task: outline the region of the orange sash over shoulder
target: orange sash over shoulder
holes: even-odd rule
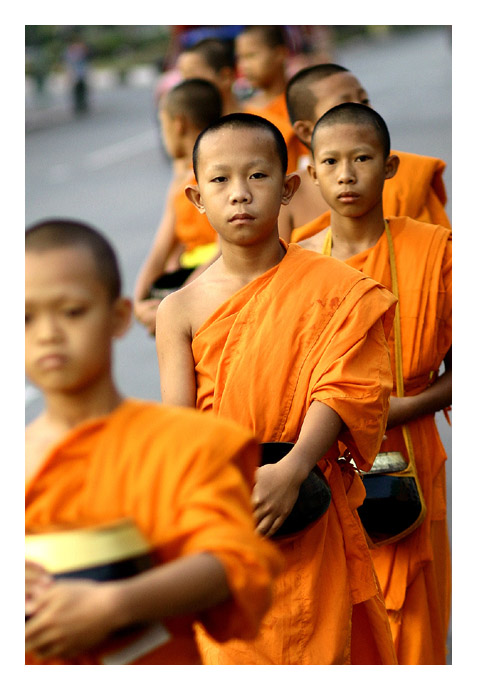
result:
[[[373,559],[391,616],[393,632],[397,643],[398,660],[400,664],[445,664],[446,653],[445,645],[450,613],[450,556],[446,517],[445,453],[433,415],[428,415],[408,424],[412,439],[419,478],[427,507],[427,515],[423,524],[404,540],[372,550]],[[404,386],[406,395],[414,395],[424,390],[435,380],[441,364],[452,343],[452,263],[451,230],[440,226],[421,223],[410,219],[390,217],[389,222],[395,251],[400,300]],[[390,288],[391,284],[388,246],[384,232],[374,247],[349,259],[346,263]],[[405,450],[401,429],[397,427],[387,431],[382,450]],[[394,351],[394,332],[389,345]],[[394,354],[391,359],[394,369]]]
[[[383,210],[385,216],[406,216],[427,223],[438,224],[450,229],[451,225],[445,210],[447,198],[443,177],[446,164],[438,158],[398,151],[391,151],[401,159],[398,171],[394,177],[385,181],[383,192]],[[326,210],[324,214],[302,226],[293,230],[291,236],[292,242],[299,242],[315,235],[330,225],[330,212]]]
[[[339,262],[290,244],[283,261],[227,300],[199,329],[192,342],[198,387],[197,408],[235,420],[255,433],[260,441],[296,441],[309,406],[315,399],[331,406],[347,425],[340,438],[353,451],[361,467],[370,467],[382,439],[392,379],[386,338],[392,325],[395,297],[381,286]],[[200,644],[206,663],[233,664],[299,664],[396,663],[385,607],[374,574],[372,562],[356,509],[364,499],[364,486],[349,464],[339,466],[337,443],[319,463],[332,488],[332,504],[324,517],[299,535],[278,542],[285,559],[285,570],[276,582],[274,601],[262,624],[258,638],[250,642],[233,641],[219,646],[202,634]],[[357,660],[354,654],[355,641],[360,635],[365,649]],[[352,628],[355,614],[367,623]]]
[[[224,565],[232,595],[230,600],[204,613],[200,620],[210,634],[220,640],[236,637],[254,637],[264,612],[270,604],[272,576],[280,569],[280,557],[272,546],[255,535],[250,506],[250,491],[258,458],[257,443],[244,430],[231,423],[217,426],[217,420],[207,419],[192,410],[180,409],[127,399],[112,414],[81,424],[50,450],[38,472],[27,482],[25,524],[27,532],[68,527],[100,526],[124,518],[132,519],[150,544],[160,564],[186,555],[203,552],[213,553]],[[138,664],[198,664],[200,660],[193,632],[194,617],[190,615],[162,621],[173,636],[168,642],[132,663]],[[99,664],[101,658],[98,650],[66,662],[58,659],[47,663]],[[38,663],[30,654],[27,663]]]

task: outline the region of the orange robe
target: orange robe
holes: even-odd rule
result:
[[[186,183],[174,197],[173,205],[175,217],[175,233],[178,240],[185,247],[185,251],[190,251],[195,249],[200,246],[212,243],[217,243],[217,252],[218,250],[218,237],[216,232],[210,224],[207,218],[206,214],[201,214],[193,204],[187,198],[184,191]],[[193,174],[187,184],[197,184]]]
[[[401,159],[398,170],[394,177],[385,181],[383,192],[383,211],[385,216],[406,216],[423,222],[442,225],[447,228],[452,227],[445,211],[445,206],[447,198],[443,177],[443,173],[446,166],[444,162],[437,158],[397,151],[391,151]],[[330,210],[320,216],[292,231],[291,240],[295,242],[299,242],[316,234],[330,225]]]
[[[322,401],[336,411],[348,427],[339,437],[357,454],[360,467],[369,467],[378,449],[384,428],[392,379],[386,335],[392,323],[394,296],[377,284],[339,262],[290,244],[282,261],[227,300],[198,330],[192,342],[197,381],[197,408],[237,421],[254,432],[260,442],[296,442],[307,410],[314,400]],[[371,557],[356,510],[365,497],[363,484],[349,463],[337,463],[338,448],[336,443],[318,463],[330,483],[333,496],[331,506],[321,520],[295,536],[276,541],[285,559],[285,570],[276,582],[274,601],[262,624],[258,638],[249,642],[233,641],[219,646],[202,634],[200,642],[205,664],[393,664],[395,657],[386,611],[373,569]]]
[[[290,123],[287,110],[285,93],[278,96],[264,107],[260,108],[249,106],[245,103],[244,108],[244,112],[255,114],[267,119],[275,125],[281,132],[287,145],[288,155],[288,173],[296,171],[299,167],[299,161],[302,156],[309,157],[309,151],[296,135]]]
[[[445,646],[450,614],[450,554],[446,514],[445,455],[433,413],[408,424],[414,447],[416,464],[427,507],[427,515],[423,524],[403,540],[371,551],[388,610],[400,664],[446,664]],[[451,274],[451,231],[440,226],[420,223],[407,218],[391,218],[388,223],[392,233],[396,259],[401,313],[404,388],[407,395],[414,395],[426,389],[435,378],[444,357],[451,345],[451,321],[452,299]],[[346,263],[391,289],[391,280],[387,240],[384,232],[375,246],[350,258]],[[383,450],[400,450],[406,455],[401,427],[386,430],[387,439],[382,446]],[[394,330],[390,338],[394,374]]]
[[[86,422],[76,428],[51,449],[38,471],[27,483],[25,525],[30,532],[61,525],[80,526],[102,525],[125,517],[131,518],[151,544],[159,562],[168,562],[185,555],[208,551],[214,554],[224,565],[232,595],[230,600],[205,612],[200,619],[211,634],[221,641],[233,637],[252,637],[256,634],[260,620],[270,603],[272,576],[280,568],[280,556],[270,544],[256,536],[250,506],[250,492],[258,456],[257,441],[235,424],[217,424],[217,420],[207,419],[193,411],[129,399],[124,401],[109,415]],[[200,662],[193,631],[194,616],[184,616],[163,620],[172,635],[171,640],[133,663],[139,664],[196,664]],[[59,659],[48,663],[101,664],[98,650],[67,662]],[[39,663],[30,654],[27,663]]]

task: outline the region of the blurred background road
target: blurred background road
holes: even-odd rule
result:
[[[107,235],[118,251],[122,267],[126,293],[131,294],[137,272],[148,250],[161,216],[171,172],[170,164],[162,148],[155,109],[154,93],[160,72],[160,50],[154,58],[132,65],[130,51],[106,67],[90,70],[90,106],[87,113],[72,113],[66,78],[61,72],[45,75],[30,69],[25,90],[26,224],[48,216],[67,216],[91,223]],[[331,60],[352,70],[367,90],[373,106],[384,118],[389,126],[393,148],[442,158],[448,165],[444,176],[449,199],[447,208],[450,218],[452,213],[451,118],[451,40],[449,27],[403,27],[347,27],[357,31],[341,38],[338,26],[330,52]],[[161,399],[154,342],[136,322],[127,335],[117,346],[115,368],[121,390],[126,394],[149,399]],[[27,421],[36,416],[42,405],[37,391],[26,381],[25,409]],[[451,457],[450,427],[440,413],[438,422],[450,461]],[[38,64],[38,47],[33,45],[27,53],[27,63]],[[449,504],[450,508],[450,463],[448,464]],[[166,38],[168,27],[161,27]]]

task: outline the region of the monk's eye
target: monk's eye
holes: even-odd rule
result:
[[[364,155],[357,156],[356,161],[359,162],[364,162],[368,160],[371,160],[371,156],[363,154]]]
[[[69,307],[64,309],[63,312],[64,316],[71,319],[77,318],[81,316],[86,312],[86,308],[83,306],[76,306],[74,307]]]
[[[336,159],[331,158],[327,158],[322,161],[322,164],[327,165],[333,165],[335,162],[336,164]]]
[[[266,174],[265,174],[261,172],[256,172],[251,175],[251,179],[261,179],[266,177]]]
[[[217,176],[211,180],[211,182],[216,183],[221,183],[225,181],[226,181],[227,178],[224,176]]]

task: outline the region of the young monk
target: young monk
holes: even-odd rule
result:
[[[346,102],[370,104],[367,92],[355,75],[342,66],[330,63],[317,65],[302,70],[294,75],[287,84],[286,94],[289,118],[299,139],[309,147],[314,124],[331,107]],[[435,223],[451,227],[445,209],[447,199],[443,176],[445,163],[437,158],[398,151],[393,151],[401,159],[398,171],[386,184],[383,195],[384,213],[390,215],[407,216],[426,222]],[[301,179],[300,188],[289,206],[282,209],[279,221],[280,234],[286,239],[292,235],[293,241],[300,241],[329,225],[329,207],[305,170],[299,172]]]
[[[27,533],[99,526],[129,517],[149,543],[157,565],[130,578],[100,583],[89,580],[54,580],[37,563],[27,563],[25,638],[28,664],[99,664],[103,662],[104,641],[119,629],[160,620],[167,634],[160,644],[131,662],[137,664],[200,664],[191,625],[199,619],[217,640],[255,636],[261,618],[270,603],[272,578],[281,564],[275,549],[255,534],[249,497],[259,450],[251,435],[231,422],[205,417],[196,412],[122,397],[111,374],[112,342],[126,331],[131,316],[131,302],[121,296],[118,266],[112,248],[100,233],[78,222],[46,220],[26,230],[26,369],[29,379],[44,393],[45,409],[26,429],[26,503],[25,524]]]
[[[308,150],[299,140],[289,122],[286,107],[285,90],[287,81],[286,66],[288,51],[284,30],[282,26],[246,26],[235,40],[235,48],[238,70],[248,81],[255,90],[251,97],[243,103],[242,109],[247,112],[259,115],[269,120],[278,127],[285,139],[288,151],[288,169],[290,173],[300,167],[300,157],[308,155]]]
[[[241,111],[242,107],[233,90],[233,85],[236,77],[235,70],[235,59],[233,43],[223,40],[210,38],[205,39],[182,51],[177,60],[176,66],[184,79],[200,78],[210,81],[216,85],[220,92],[222,100],[222,115]]]
[[[257,639],[249,643],[235,641],[219,646],[202,634],[201,648],[207,664],[303,664],[396,663],[389,625],[357,510],[364,497],[364,486],[349,463],[338,464],[338,438],[353,450],[360,467],[369,468],[382,439],[392,378],[386,336],[391,320],[395,297],[376,283],[339,262],[280,241],[276,224],[281,203],[288,204],[299,182],[297,175],[286,175],[287,161],[285,141],[273,123],[252,114],[226,116],[200,134],[194,148],[194,168],[198,185],[187,187],[187,195],[219,233],[222,256],[193,282],[163,300],[157,312],[156,338],[163,400],[233,419],[252,431],[261,442],[290,442],[296,445],[279,463],[258,468],[253,496],[257,532],[271,538],[293,508],[301,484],[318,461],[333,493],[332,505],[321,519],[298,534],[279,541],[286,562],[285,573],[277,580],[274,602]],[[363,640],[359,658],[353,653],[356,639]]]
[[[143,324],[150,334],[154,334],[156,310],[162,296],[181,285],[198,266],[217,254],[217,236],[206,217],[200,215],[187,200],[184,193],[185,186],[194,180],[190,162],[193,145],[200,131],[222,114],[222,104],[220,94],[215,84],[202,79],[190,79],[177,85],[164,96],[161,102],[159,113],[165,147],[174,162],[178,161],[180,165],[175,169],[173,178],[166,200],[165,209],[150,250],[137,276],[134,292],[134,313],[139,322]],[[179,266],[167,264],[179,254]],[[186,159],[187,165],[181,165]]]
[[[391,245],[394,249],[399,293],[403,377],[405,397],[396,397],[396,386],[392,394],[383,451],[400,451],[407,457],[402,425],[406,423],[411,436],[417,470],[427,509],[426,519],[417,529],[399,541],[372,549],[371,553],[385,597],[399,664],[445,664],[450,604],[450,556],[446,514],[445,454],[435,422],[435,413],[451,405],[452,389],[451,354],[451,231],[444,227],[420,222],[404,217],[386,217],[389,238],[386,230],[381,198],[382,190],[397,170],[398,157],[390,151],[389,135],[385,122],[375,111],[364,105],[347,103],[331,109],[318,121],[313,134],[312,147],[314,162],[311,170],[312,178],[331,209],[331,225],[329,230],[301,243],[314,251],[328,253],[391,289]],[[394,377],[396,380],[396,323],[390,339]],[[439,369],[444,361],[445,371],[439,376]]]

